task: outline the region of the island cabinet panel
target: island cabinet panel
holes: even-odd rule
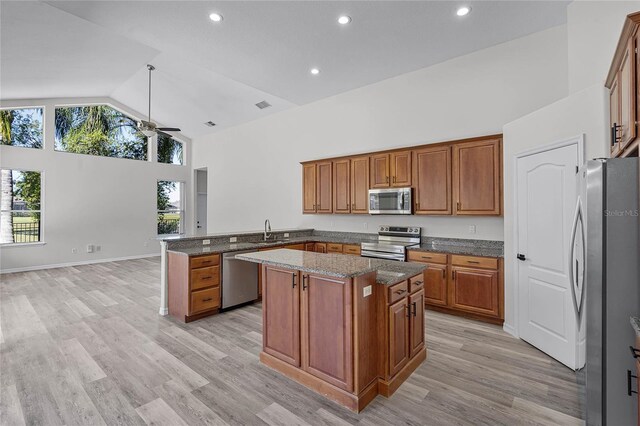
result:
[[[412,182],[411,157],[411,151],[402,151],[398,152],[390,153],[390,187],[410,187]]]
[[[498,282],[499,274],[498,270],[488,270],[467,268],[465,267],[452,266],[452,275],[451,285],[449,289],[449,299],[452,307],[468,312],[488,315],[496,317],[500,315]]]
[[[448,215],[452,214],[451,198],[451,146],[440,146],[432,148],[425,148],[413,152],[413,182],[414,184],[415,214],[436,215]]]
[[[302,330],[301,334],[302,346],[302,366],[304,370],[313,375],[344,390],[349,391],[353,390],[353,357],[352,334],[352,292],[351,279],[340,279],[327,277],[314,274],[302,274]]]
[[[368,214],[368,201],[369,179],[369,157],[367,156],[352,158],[351,161],[350,191],[351,201],[351,214]]]
[[[303,164],[303,213],[316,213],[316,164],[315,163],[311,164]]]
[[[333,162],[333,213],[351,213],[351,196],[350,191],[351,187],[350,183],[351,165],[351,160],[347,159],[342,160],[337,160]]]
[[[453,194],[455,206],[454,215],[501,215],[501,139],[496,138],[464,143],[453,144]]]
[[[390,184],[390,159],[388,154],[379,154],[370,156],[370,188],[388,188]]]
[[[388,308],[389,330],[389,376],[391,377],[397,374],[409,360],[409,306],[405,297]]]
[[[332,213],[333,208],[332,189],[332,164],[331,160],[326,162],[321,162],[317,163],[316,194],[316,213]]]
[[[301,365],[300,334],[300,294],[299,289],[300,275],[297,271],[263,265],[263,285],[267,287],[263,289],[263,351],[268,354],[297,367]]]
[[[410,349],[410,357],[414,357],[424,347],[425,343],[424,307],[424,290],[420,290],[412,294],[409,298],[409,305],[411,309],[411,314],[409,327],[410,333],[409,345]]]

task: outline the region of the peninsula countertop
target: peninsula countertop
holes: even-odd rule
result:
[[[351,278],[375,271],[377,272],[376,283],[384,285],[392,285],[408,279],[423,272],[427,268],[425,264],[401,262],[352,256],[343,254],[329,254],[287,249],[277,249],[275,250],[240,254],[236,255],[237,259],[279,267],[341,278]]]

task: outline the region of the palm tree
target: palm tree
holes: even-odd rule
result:
[[[1,182],[0,207],[0,243],[14,243],[12,211],[13,194],[13,182],[11,169],[2,169],[0,178]],[[13,111],[9,110],[0,110],[0,134],[2,144],[8,145],[11,144],[11,127],[14,116]]]

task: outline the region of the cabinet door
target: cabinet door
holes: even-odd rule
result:
[[[315,243],[305,243],[305,251],[315,251]]]
[[[611,156],[614,157],[619,153],[620,149],[619,139],[620,135],[620,91],[618,74],[612,83],[609,96],[610,108],[610,129],[611,133],[610,137],[611,151]]]
[[[350,176],[351,161],[348,159],[344,160],[338,160],[333,162],[333,213],[351,213]]]
[[[389,376],[393,376],[401,370],[407,362],[409,358],[409,323],[407,298],[403,298],[388,308],[389,332]]]
[[[407,187],[411,186],[411,151],[403,151],[390,154],[390,165],[391,187]]]
[[[317,173],[316,196],[316,204],[317,202],[316,211],[318,213],[332,213],[332,162],[327,162],[317,163]]]
[[[409,338],[410,357],[414,356],[424,347],[425,341],[424,318],[424,290],[420,290],[409,297],[409,303],[411,315],[410,320],[410,340]]]
[[[432,305],[445,306],[447,305],[447,265],[429,263],[427,268],[424,273],[425,302]]]
[[[378,155],[374,155],[370,157],[370,188],[386,188],[390,186],[390,177],[389,154],[380,154]]]
[[[303,213],[316,213],[316,164],[304,164],[303,167]]]
[[[295,366],[301,366],[300,349],[300,308],[299,291],[300,277],[297,271],[268,266],[264,266],[262,275],[263,281],[263,348],[264,352]]]
[[[634,140],[636,136],[636,113],[635,60],[634,38],[630,38],[621,63],[619,74],[620,112],[620,150],[624,150],[628,144]]]
[[[327,253],[327,247],[326,243],[315,243],[315,251],[319,253]]]
[[[369,179],[369,157],[359,157],[351,159],[351,186],[350,190],[351,200],[351,214],[368,214],[368,201]]]
[[[424,214],[447,215],[452,214],[451,199],[451,146],[443,146],[445,147],[426,148],[418,151],[414,151],[413,158],[413,163],[414,177],[413,181],[415,188],[415,214]]]
[[[498,287],[499,277],[498,271],[494,270],[489,270],[475,269],[452,266],[452,279],[449,288],[449,303],[451,307],[469,312],[499,317],[499,292]]]
[[[347,391],[351,391],[353,387],[352,342],[352,295],[350,279],[341,279],[312,274],[304,274],[302,285],[302,313],[301,317],[302,363],[303,369],[309,373],[323,380]]]
[[[501,215],[501,139],[495,139],[487,140],[463,143],[453,145],[453,191],[455,206],[454,211],[456,215]]]

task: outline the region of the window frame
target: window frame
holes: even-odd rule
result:
[[[38,109],[42,110],[42,146],[38,148],[25,146],[16,145],[0,144],[2,146],[16,148],[22,148],[40,150],[44,150],[46,142],[46,105],[28,105],[24,106],[4,106],[0,107],[0,111],[10,110],[29,109]],[[14,170],[19,170],[17,169],[11,169]]]
[[[143,119],[132,113],[126,111],[108,102],[91,102],[87,103],[56,103],[51,106],[53,117],[53,131],[52,148],[53,152],[58,153],[87,156],[99,158],[105,158],[121,160],[129,160],[143,162],[152,162],[152,156],[153,157],[151,148],[153,145],[152,140],[157,140],[157,136],[147,137],[146,155],[147,159],[139,159],[123,157],[106,156],[100,155],[80,153],[65,151],[56,149],[56,138],[55,134],[56,130],[55,125],[55,115],[58,108],[90,107],[93,106],[107,106],[120,113],[136,121],[141,121]],[[158,145],[156,141],[154,145]]]
[[[4,168],[0,168],[0,170],[8,170],[22,172],[36,172],[40,173],[40,210],[5,210],[2,212],[11,212],[12,214],[15,212],[36,212],[40,213],[39,235],[40,237],[39,241],[27,242],[0,243],[0,245],[3,249],[11,247],[29,246],[46,245],[45,236],[45,207],[45,171],[41,170],[34,170],[22,168],[11,168],[8,167]]]
[[[185,207],[186,203],[185,194],[186,183],[180,180],[156,179],[156,193],[157,191],[157,186],[159,182],[172,182],[179,185],[180,196],[179,209],[173,209],[159,210],[157,207],[157,198],[156,201],[156,238],[163,238],[175,236],[182,236],[186,234],[185,213]],[[178,225],[178,233],[160,234],[157,232],[158,216],[160,214],[164,214],[166,213],[178,213],[180,217]],[[168,163],[159,163],[163,165]]]

